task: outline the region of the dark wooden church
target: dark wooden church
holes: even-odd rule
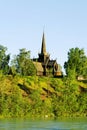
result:
[[[50,75],[57,76],[62,76],[62,73],[60,65],[58,65],[56,60],[50,60],[50,56],[46,51],[46,46],[44,32],[43,35],[42,40],[41,53],[38,54],[38,58],[33,59],[33,62],[35,66],[37,71],[37,75],[40,76],[44,76],[42,75],[47,76],[52,76]]]

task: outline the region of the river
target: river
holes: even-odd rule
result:
[[[50,120],[38,120],[22,119],[0,119],[0,130],[87,130],[87,118],[73,118],[67,119],[66,117],[66,119]]]

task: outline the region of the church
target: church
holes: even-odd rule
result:
[[[54,77],[58,76],[56,77],[61,77],[62,75],[61,67],[60,66],[57,62],[56,60],[52,60],[51,61],[50,56],[46,51],[46,46],[44,33],[43,31],[42,42],[41,49],[41,53],[38,54],[38,58],[34,58],[33,61],[34,67],[35,65],[37,75],[40,76],[56,76]]]

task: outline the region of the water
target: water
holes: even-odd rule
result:
[[[87,130],[87,118],[81,119],[75,119],[71,118],[73,119],[67,119],[51,120],[32,120],[24,119],[26,120],[18,119],[9,119],[11,120],[7,119],[4,119],[0,120],[0,130]]]

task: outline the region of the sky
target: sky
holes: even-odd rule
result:
[[[2,45],[8,48],[8,53],[10,53],[12,58],[16,53],[16,56],[19,52],[19,49],[26,48],[26,50],[30,50],[31,52],[31,58],[33,58],[38,57],[38,53],[40,53],[41,49],[42,38],[43,32],[43,30],[45,34],[46,46],[47,51],[50,55],[50,59],[57,59],[57,61],[62,67],[63,69],[64,62],[67,61],[67,54],[69,50],[69,49],[77,47],[81,49],[84,48],[85,53],[87,56],[87,0],[0,0],[0,45]]]

